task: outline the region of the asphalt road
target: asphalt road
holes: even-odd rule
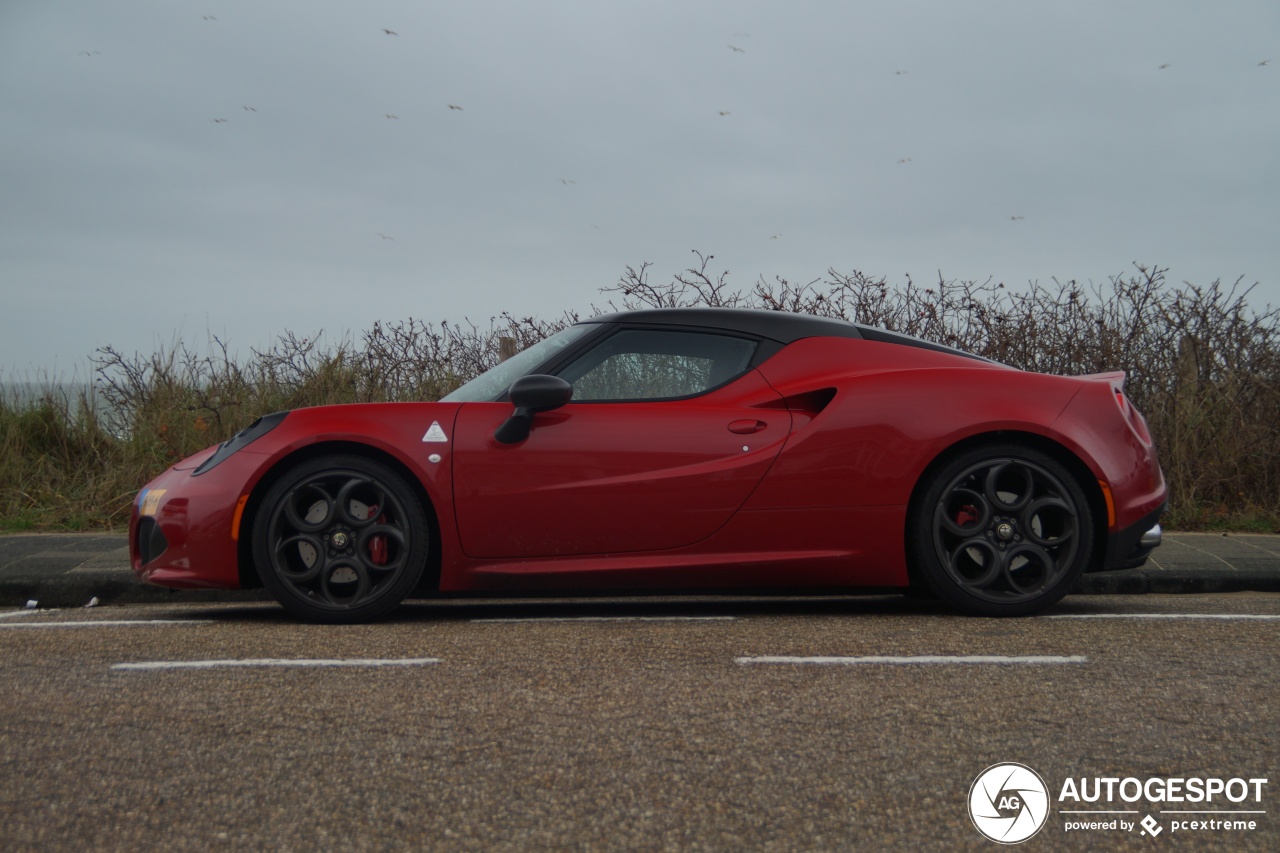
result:
[[[1280,645],[1280,594],[1240,593],[1227,595],[1073,596],[1044,617],[1000,621],[955,616],[933,605],[896,598],[796,601],[448,603],[406,606],[391,623],[327,628],[293,623],[270,604],[144,605],[51,611],[0,611],[0,848],[5,850],[408,849],[471,850],[995,850],[968,815],[969,788],[991,764],[1020,761],[1043,777],[1050,799],[1044,826],[1024,850],[1122,849],[1273,850],[1280,848],[1280,707],[1275,652]],[[1108,807],[1133,825],[1150,815],[1160,835],[1141,836],[1142,829],[1066,831],[1069,810],[1109,808],[1058,799],[1065,779],[1266,779],[1257,802],[1114,802]],[[1254,820],[1253,830],[1177,830],[1178,820]],[[1257,815],[1176,815],[1174,811],[1226,809]],[[842,658],[823,662],[776,661],[778,656]]]

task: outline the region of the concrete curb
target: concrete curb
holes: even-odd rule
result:
[[[103,573],[52,574],[40,579],[0,579],[0,607],[22,607],[29,601],[36,601],[40,607],[70,608],[84,606],[96,597],[99,604],[164,604],[273,601],[264,589],[244,590],[171,590],[142,583],[120,572]],[[1280,592],[1280,576],[1258,572],[1223,573],[1215,575],[1186,571],[1134,569],[1085,575],[1072,593],[1082,595],[1196,594],[1246,592]]]
[[[1210,574],[1188,570],[1161,570],[1132,569],[1084,575],[1074,590],[1074,594],[1195,594],[1245,592],[1280,592],[1280,576],[1259,572],[1241,572]]]
[[[21,607],[34,600],[42,607],[81,607],[97,597],[99,604],[234,602],[272,601],[266,590],[170,590],[141,583],[130,572],[126,537],[118,533],[85,533],[0,536],[0,607]],[[1137,569],[1083,575],[1073,593],[1087,595],[1194,594],[1199,593],[1280,592],[1280,535],[1177,533],[1166,535],[1166,541],[1147,564]]]
[[[38,580],[0,580],[0,607],[23,607],[30,601],[36,601],[40,607],[72,608],[85,606],[96,597],[99,605],[148,603],[161,604],[264,601],[272,600],[265,590],[171,590],[142,583],[131,578],[85,575],[76,577],[56,576]]]

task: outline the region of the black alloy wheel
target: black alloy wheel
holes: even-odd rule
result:
[[[267,493],[257,513],[253,529],[253,555],[265,587],[291,614],[308,621],[326,623],[352,623],[372,620],[392,610],[412,591],[423,574],[429,549],[429,529],[425,512],[417,496],[398,473],[380,463],[356,455],[313,459],[287,472]]]
[[[969,613],[988,616],[1028,615],[1052,605],[1072,589],[1092,556],[1094,527],[1087,497],[1077,480],[1055,459],[1035,449],[1011,445],[979,447],[959,455],[940,469],[913,508],[908,523],[907,553],[912,568],[938,596]]]

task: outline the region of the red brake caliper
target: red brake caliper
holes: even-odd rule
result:
[[[388,552],[386,536],[379,534],[370,538],[369,543],[369,558],[372,563],[376,565],[385,565],[388,561]],[[371,518],[379,512],[380,507],[374,506],[370,508],[369,517]],[[378,523],[385,523],[385,516],[378,519]]]
[[[955,521],[958,526],[964,527],[975,522],[978,518],[978,513],[975,507],[971,505],[966,505],[957,513]]]

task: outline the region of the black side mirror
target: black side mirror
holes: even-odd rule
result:
[[[572,385],[561,378],[549,375],[531,374],[517,379],[508,390],[509,397],[515,408],[512,414],[494,433],[494,438],[501,444],[516,444],[525,440],[531,431],[534,414],[558,408],[569,402],[572,396]]]

